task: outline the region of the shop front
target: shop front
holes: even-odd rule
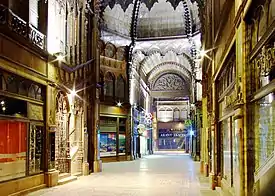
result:
[[[158,129],[159,135],[158,137],[159,139],[158,149],[161,150],[175,150],[186,151],[186,147],[187,147],[186,143],[187,139],[187,131],[174,130],[166,129]]]
[[[44,173],[46,169],[46,152],[45,148],[46,144],[45,140],[46,136],[45,117],[45,100],[46,86],[28,79],[22,76],[0,69],[0,184],[0,189],[4,195],[15,192],[16,184],[20,181],[23,189],[44,184]],[[28,179],[32,183],[27,184]]]
[[[128,116],[127,111],[121,108],[113,106],[107,106],[101,105],[100,116],[100,120],[99,127],[100,133],[99,137],[100,143],[99,142],[100,148],[100,156],[103,162],[118,161],[123,161],[130,160],[131,151],[131,147],[130,143],[131,139],[131,135],[128,128]]]
[[[218,98],[218,111],[217,138],[217,166],[216,170],[218,178],[217,186],[221,186],[224,190],[232,195],[239,194],[241,183],[240,179],[241,175],[240,170],[240,163],[241,159],[240,152],[240,131],[238,123],[238,113],[237,92],[236,77],[235,48],[234,44],[230,53],[227,58],[226,64],[219,77],[217,82],[218,92],[217,96]]]
[[[247,43],[249,51],[247,51],[249,64],[248,68],[251,73],[248,77],[248,82],[247,91],[249,95],[248,106],[249,111],[252,115],[249,119],[249,129],[255,140],[248,148],[254,152],[254,157],[249,157],[249,161],[254,161],[254,167],[249,167],[247,171],[251,171],[253,180],[248,181],[249,185],[254,188],[255,195],[264,195],[271,190],[271,184],[274,180],[275,164],[275,136],[275,73],[275,45],[274,10],[275,6],[274,1],[262,1],[259,6],[263,7],[262,13],[253,7],[256,6],[251,6],[249,19],[247,16]]]

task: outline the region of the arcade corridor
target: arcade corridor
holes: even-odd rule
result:
[[[147,156],[137,161],[108,163],[103,164],[103,173],[94,173],[88,176],[84,176],[73,182],[51,188],[45,189],[29,194],[29,196],[43,196],[66,195],[79,195],[83,196],[87,195],[100,196],[169,196],[214,196],[218,193],[209,189],[208,179],[199,175],[199,163],[192,161],[190,155],[170,152],[166,153],[157,153],[153,155]]]

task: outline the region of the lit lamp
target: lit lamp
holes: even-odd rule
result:
[[[77,94],[75,90],[75,89],[71,90],[70,89],[70,93],[72,97],[75,97]]]
[[[118,103],[117,101],[117,106],[120,107],[122,107],[122,103],[119,101]]]
[[[60,52],[56,53],[53,55],[55,56],[57,61],[63,61],[65,56]]]

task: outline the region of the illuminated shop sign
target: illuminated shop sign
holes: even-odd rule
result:
[[[174,137],[184,137],[185,135],[185,133],[159,133],[159,138],[163,138]]]

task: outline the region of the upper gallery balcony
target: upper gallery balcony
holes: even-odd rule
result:
[[[0,26],[1,32],[13,38],[16,34],[20,36],[15,39],[25,43],[30,43],[39,48],[45,51],[46,49],[46,36],[29,23],[25,21],[15,14],[7,7],[1,4],[0,5]]]

